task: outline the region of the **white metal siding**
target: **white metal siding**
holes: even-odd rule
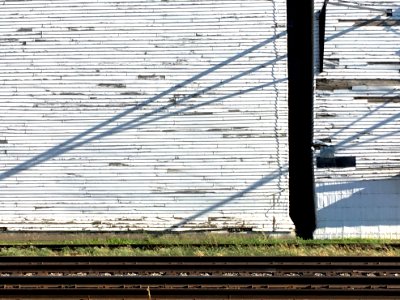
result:
[[[290,232],[293,226],[288,215],[286,27],[286,1],[244,0],[6,0],[0,5],[0,210],[0,225],[10,230],[163,230],[244,228],[263,231]]]
[[[400,232],[400,89],[400,1],[330,1],[327,8],[325,41],[324,71],[316,77],[315,116],[315,123],[314,139],[327,142],[335,147],[335,156],[356,156],[356,167],[344,168],[315,168],[316,183],[317,229],[314,237],[330,238],[347,237],[373,237],[400,238]],[[391,9],[393,16],[387,16],[383,11]],[[322,6],[321,0],[316,5],[316,10]],[[318,54],[316,60],[318,64]]]

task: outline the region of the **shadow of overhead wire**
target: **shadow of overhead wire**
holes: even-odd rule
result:
[[[164,231],[173,231],[177,229],[182,227],[188,223],[212,211],[233,201],[244,196],[269,182],[273,181],[273,180],[278,178],[288,172],[287,166],[282,166],[282,168],[276,170],[269,174],[264,176],[246,188],[239,192],[204,209],[172,226]],[[278,191],[279,194],[282,191]]]
[[[382,20],[381,19],[380,17],[376,17],[374,18],[360,22],[357,26],[353,26],[348,28],[349,29],[344,30],[330,36],[325,38],[325,42],[327,42],[337,38],[355,30],[361,27],[366,26],[367,26],[378,20]]]
[[[117,127],[111,132],[107,132],[103,134],[99,137],[94,138],[100,138],[127,130],[131,129],[157,121],[167,118],[171,116],[182,114],[188,111],[218,102],[241,95],[272,86],[285,82],[288,78],[283,78],[275,81],[270,82],[253,87],[243,90],[242,90],[214,99],[195,104],[167,114],[165,115],[158,116],[152,119],[143,121],[139,123],[135,124],[138,120],[130,121]],[[165,110],[178,104],[180,104],[189,99],[193,97],[189,96],[188,98],[184,98],[176,101],[176,104],[169,104],[161,108],[155,110],[148,115],[156,114],[161,111]]]
[[[372,95],[385,102],[378,105],[372,102],[367,105],[371,110],[363,114],[359,112],[353,112],[359,116],[346,124],[339,130],[328,137],[331,139],[336,138],[343,133],[344,139],[332,145],[339,150],[353,149],[366,144],[370,144],[365,149],[361,148],[353,154],[362,155],[361,160],[367,155],[368,159],[363,161],[368,167],[361,166],[359,169],[361,176],[348,170],[345,176],[338,176],[332,172],[330,176],[325,173],[321,176],[316,188],[318,208],[317,212],[318,228],[341,228],[336,232],[354,232],[374,235],[375,230],[384,231],[391,233],[396,231],[396,227],[391,229],[379,226],[399,226],[400,222],[398,217],[400,212],[398,187],[400,182],[399,177],[385,174],[386,170],[392,170],[397,167],[395,153],[391,154],[395,146],[395,142],[400,134],[400,129],[395,129],[400,119],[400,115],[395,106],[388,107],[388,105],[398,102],[398,89],[393,86],[382,84],[382,86],[353,91],[358,99]],[[399,32],[390,24],[396,24],[392,17],[383,18],[377,17],[370,20],[358,21],[354,26],[330,36],[326,40],[332,40],[363,26],[381,26],[373,28],[374,34],[367,35],[370,38],[381,35],[382,39],[377,38],[374,45],[380,48],[380,43],[390,41],[385,49],[390,49],[390,54],[383,48],[384,57],[392,56],[396,57],[400,53],[393,47],[398,39]],[[381,166],[380,157],[384,158],[385,152],[389,156]],[[359,74],[354,77],[363,78],[363,70],[358,69]],[[381,69],[386,69],[385,61],[382,57]],[[399,12],[398,10],[394,12],[394,20],[398,19]],[[347,96],[351,97],[352,93],[348,92]],[[350,233],[345,235],[349,236],[355,233]],[[397,136],[390,141],[392,136]],[[374,155],[377,155],[376,162]],[[372,46],[371,41],[368,46]],[[371,144],[376,141],[376,145]]]
[[[397,120],[398,119],[400,119],[400,113],[398,113],[394,115],[363,130],[362,132],[349,137],[346,139],[336,144],[335,147],[339,148],[344,146],[354,140],[364,135],[385,125]],[[396,134],[400,132],[400,130],[394,130],[396,131],[389,132],[385,134],[363,141],[359,141],[357,144],[353,145],[349,145],[344,148],[348,149],[354,147],[380,139],[384,137],[388,137]]]
[[[335,147],[343,147],[353,141],[371,131],[379,128],[389,123],[394,121],[400,117],[400,113],[398,113],[369,127],[365,129],[361,132],[357,134],[350,136],[336,144],[335,143]],[[387,101],[382,104],[369,111],[363,115],[358,118],[354,120],[349,124],[334,133],[330,136],[331,140],[347,130],[351,129],[354,125],[363,121],[367,119],[371,116],[377,113],[391,103],[391,101]],[[372,141],[378,138],[373,138],[362,142],[358,142],[357,145],[371,141]],[[382,96],[383,98],[387,96],[394,91],[390,91]],[[395,131],[384,135],[389,136],[399,131]],[[356,145],[345,147],[350,148]]]
[[[279,115],[278,108],[279,94],[277,85],[288,80],[289,78],[277,79],[274,67],[276,62],[286,57],[286,55],[282,56],[278,56],[278,51],[275,41],[274,43],[274,51],[275,59],[265,63],[231,78],[233,80],[256,71],[269,65],[272,65],[272,70],[271,74],[272,82],[265,83],[261,85],[242,90],[219,98],[204,102],[175,112],[175,114],[183,113],[187,110],[197,108],[201,106],[210,104],[243,94],[271,86],[274,88],[275,96],[274,106],[275,114],[274,112],[275,121],[274,125],[275,131],[275,138],[277,153],[277,164],[278,168],[276,170],[256,181],[242,190],[232,195],[205,208],[182,220],[164,231],[165,232],[170,232],[178,230],[193,221],[221,207],[245,196],[251,192],[276,179],[278,191],[274,194],[279,194],[275,201],[269,202],[270,206],[263,211],[267,215],[281,200],[280,194],[285,189],[281,187],[281,179],[284,174],[288,172],[288,166],[280,164],[280,150],[279,139],[277,131]],[[274,24],[278,23],[275,18],[276,14],[276,6],[274,2],[273,7]]]
[[[389,133],[363,141],[359,142],[355,145],[347,145],[351,142],[371,131],[383,126],[391,122],[396,121],[400,116],[400,114],[396,114],[392,116],[365,129],[361,132],[357,134],[353,135],[338,143],[334,145],[337,148],[341,147],[350,148],[357,146],[361,144],[371,142],[380,138],[386,137],[394,135],[400,131],[393,131]],[[376,17],[368,20],[358,22],[356,26],[352,26],[345,30],[341,31],[326,38],[325,37],[325,42],[327,42],[344,35],[357,29],[357,28],[370,25],[378,20],[382,20],[381,15]],[[367,118],[386,106],[391,101],[388,101],[368,112],[362,116],[355,120],[345,127],[336,132],[330,136],[331,139],[337,136],[344,131],[349,128]],[[353,6],[346,4],[346,6],[353,8],[360,8],[364,9],[373,10],[373,9],[369,7],[365,7]],[[329,2],[330,5],[337,5],[341,6],[347,2],[352,3],[347,1],[340,1],[344,3],[339,3]],[[398,34],[398,32],[391,30],[391,26],[383,26],[387,31],[394,32]],[[376,9],[377,12],[385,13],[387,10]],[[399,14],[399,8],[392,14],[396,15]],[[381,96],[385,98],[385,95]],[[386,94],[392,93],[393,91]]]
[[[349,124],[341,129],[337,131],[332,135],[331,134],[331,138],[333,138],[337,136],[341,133],[350,128],[352,128],[352,126],[358,123],[372,115],[377,112],[381,109],[385,107],[391,101],[387,101],[373,109],[369,111],[363,115],[358,118],[354,120]],[[384,97],[392,93],[393,92],[389,92],[382,96]],[[347,143],[343,141],[342,140],[341,144]]]
[[[276,81],[263,84],[258,86],[243,90],[212,100],[207,101],[197,104],[188,107],[166,115],[157,117],[153,119],[137,123],[143,119],[168,109],[175,107],[192,98],[195,98],[205,94],[209,91],[257,71],[275,63],[285,58],[286,54],[277,58],[262,64],[222,81],[201,90],[201,91],[190,94],[180,99],[156,109],[130,121],[128,121],[112,129],[90,139],[89,142],[93,140],[117,133],[156,121],[163,119],[170,116],[186,112],[186,111],[227,99],[236,96],[257,90],[286,81],[287,77]]]
[[[98,124],[67,140],[60,144],[51,148],[16,166],[0,174],[0,181],[17,174],[22,171],[26,170],[88,143],[119,132],[162,119],[175,114],[181,113],[188,110],[245,93],[265,87],[272,84],[276,84],[278,82],[268,83],[242,91],[236,92],[228,96],[224,96],[215,100],[208,101],[203,104],[198,104],[164,116],[157,117],[152,120],[142,121],[142,120],[190,99],[206,93],[216,88],[247,75],[257,71],[280,60],[284,59],[286,55],[281,56],[224,80],[201,90],[201,91],[193,93],[173,103],[163,106],[141,116],[109,129],[91,136],[90,135],[117,121],[133,112],[138,110],[195,81],[229,64],[250,53],[255,51],[280,38],[286,35],[284,31],[253,46],[219,63],[204,71],[199,73],[184,81],[176,85],[171,87],[160,93]],[[277,82],[283,81],[288,79],[282,79]]]

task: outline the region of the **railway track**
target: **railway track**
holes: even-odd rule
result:
[[[400,257],[153,257],[0,257],[0,299],[333,299],[400,299]]]

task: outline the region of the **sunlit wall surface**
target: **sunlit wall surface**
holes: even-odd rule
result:
[[[400,238],[400,232],[400,66],[400,1],[329,1],[326,17],[325,47],[322,73],[316,72],[315,115],[314,123],[315,157],[325,157],[323,165],[315,168],[316,187],[317,229],[314,236],[324,238],[359,237]],[[319,66],[318,24],[318,18],[316,24],[316,70]],[[315,4],[315,10],[321,9],[323,0]]]
[[[247,230],[287,233],[294,229],[288,214],[286,22],[286,1],[244,0],[28,0],[24,1],[3,1],[0,12],[0,210],[0,226],[8,230],[218,230],[222,229]]]

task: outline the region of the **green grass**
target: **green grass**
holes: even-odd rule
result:
[[[13,239],[0,237],[0,256],[74,256],[78,255],[89,256],[137,256],[141,255],[150,256],[228,256],[232,255],[275,256],[352,256],[356,255],[375,256],[400,256],[400,250],[390,245],[399,241],[393,240],[352,239],[336,240],[304,240],[293,238],[274,238],[265,234],[214,234],[184,234],[168,234],[162,235],[142,234],[122,235],[116,234],[94,235],[69,235],[61,234],[56,236],[52,235],[34,236],[13,236]],[[60,250],[53,250],[40,246],[41,244],[88,245],[80,248],[65,247]],[[136,244],[154,245],[158,247],[148,249],[134,248]],[[205,246],[194,247],[190,244],[200,244]],[[1,247],[1,245],[13,245],[13,247]],[[227,243],[231,246],[220,246]]]
[[[255,256],[400,256],[400,250],[389,247],[385,247],[381,249],[371,248],[367,249],[355,247],[340,247],[333,245],[314,247],[296,246],[288,244],[278,244],[269,246],[242,246],[240,245],[227,247],[209,246],[198,247],[184,246],[161,247],[149,250],[125,246],[115,248],[105,247],[84,247],[71,249],[67,247],[57,251],[39,247],[22,247],[0,248],[0,256],[248,256],[246,255]]]

